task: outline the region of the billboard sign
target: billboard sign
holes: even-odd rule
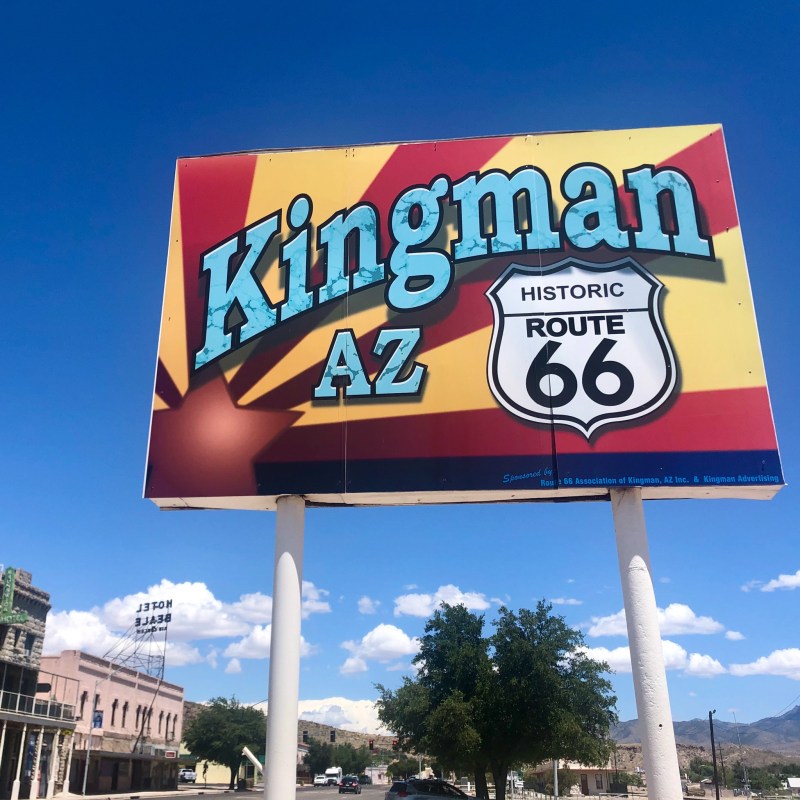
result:
[[[606,497],[608,489],[642,485],[645,497],[771,497],[783,481],[722,128],[709,126],[532,135],[320,149],[253,152],[178,160],[144,496],[165,508],[273,508],[279,495],[302,494],[310,504],[375,504]]]

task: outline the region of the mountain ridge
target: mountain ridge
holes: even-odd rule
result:
[[[800,755],[800,704],[778,717],[768,717],[752,723],[743,723],[727,722],[714,717],[714,732],[715,742],[722,745],[732,745],[759,749],[790,755]],[[710,729],[708,719],[696,719],[673,722],[676,743],[688,745],[710,747]],[[612,730],[612,738],[620,744],[632,744],[641,742],[638,729],[638,719],[618,723]]]

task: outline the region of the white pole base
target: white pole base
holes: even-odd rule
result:
[[[682,791],[657,611],[641,493],[638,488],[611,490],[611,497],[635,691],[649,800],[682,800]]]
[[[296,796],[297,734],[302,593],[302,570],[304,543],[304,499],[296,496],[279,497],[277,504],[275,555],[268,702],[268,719],[264,776],[264,795],[267,800],[289,800]]]

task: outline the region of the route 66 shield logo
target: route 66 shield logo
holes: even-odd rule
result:
[[[488,380],[492,392],[499,404],[520,418],[536,422],[563,424],[578,430],[587,438],[605,425],[644,417],[662,406],[671,395],[677,380],[676,360],[660,315],[659,300],[664,284],[630,257],[607,264],[593,264],[571,258],[547,267],[511,265],[486,292],[494,312],[494,325],[488,360]]]

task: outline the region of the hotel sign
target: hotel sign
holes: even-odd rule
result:
[[[522,136],[310,150],[274,151],[180,159],[177,171],[145,491],[160,507],[273,508],[278,495],[302,494],[310,504],[369,504],[603,497],[611,487],[643,486],[647,497],[771,497],[783,481],[722,129],[710,126]]]
[[[10,625],[23,624],[28,621],[29,615],[25,612],[14,612],[14,597],[15,591],[16,569],[12,567],[7,567],[3,574],[3,588],[2,597],[0,600],[0,624]]]

